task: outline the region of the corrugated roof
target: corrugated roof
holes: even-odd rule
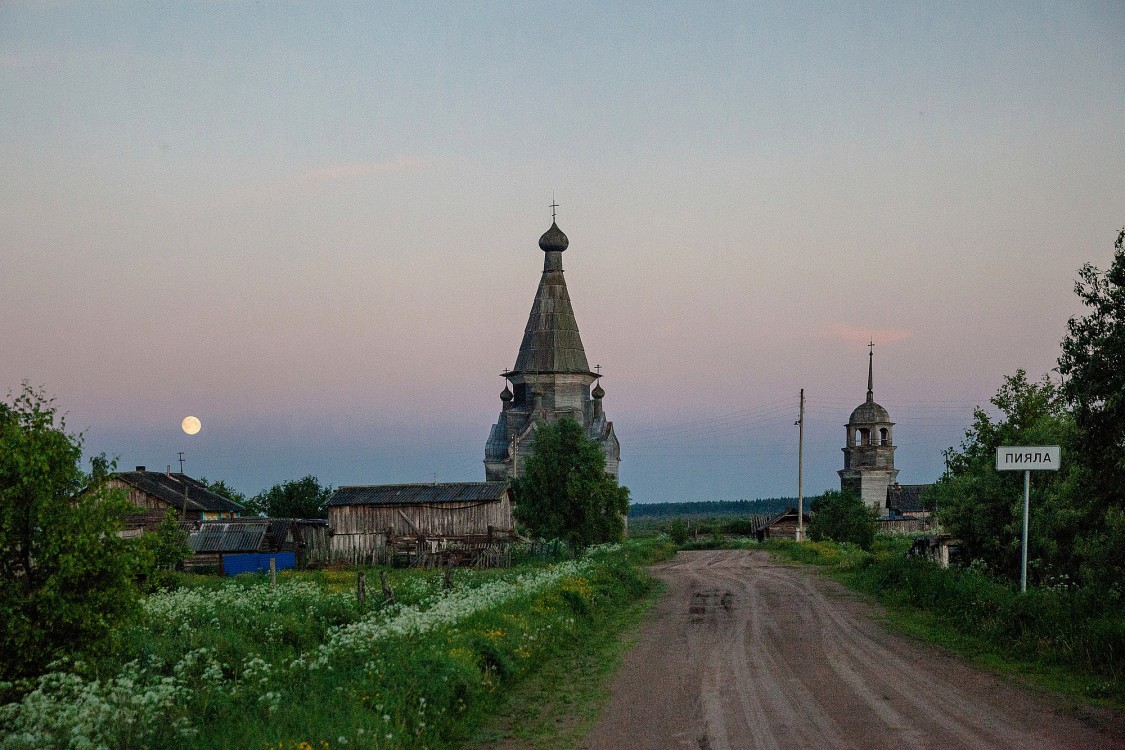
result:
[[[271,524],[271,519],[262,519],[257,521],[221,522],[211,522],[203,523],[198,530],[189,535],[189,545],[194,553],[219,552],[225,553],[258,551],[262,548],[264,540]]]
[[[177,508],[182,507],[186,487],[188,500],[188,510],[214,512],[241,512],[242,508],[227,498],[212,491],[204,484],[182,473],[169,473],[154,471],[134,471],[130,472],[120,472],[114,475],[118,479]]]
[[[375,485],[369,486],[347,486],[337,488],[328,503],[329,506],[355,505],[401,505],[424,504],[488,502],[501,500],[508,486],[508,482],[472,482],[466,483]]]

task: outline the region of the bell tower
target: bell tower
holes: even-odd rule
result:
[[[888,487],[894,484],[899,471],[894,467],[893,423],[888,412],[873,400],[873,341],[869,345],[869,366],[867,396],[866,401],[854,409],[846,425],[847,435],[844,449],[844,468],[838,471],[842,491],[852,490],[863,499],[864,503],[882,513],[885,509]]]

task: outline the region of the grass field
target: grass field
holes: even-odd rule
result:
[[[596,646],[623,624],[622,614],[651,590],[652,582],[640,566],[670,552],[667,543],[651,540],[591,550],[579,559],[500,570],[457,570],[452,591],[443,589],[441,571],[390,571],[397,604],[383,605],[377,586],[364,604],[354,597],[355,571],[287,573],[273,589],[264,577],[250,576],[234,580],[196,579],[176,590],[152,595],[145,601],[145,620],[121,631],[116,656],[99,662],[60,665],[20,702],[0,708],[1,748],[322,748],[434,748],[467,738],[495,716],[510,692],[544,669]]]

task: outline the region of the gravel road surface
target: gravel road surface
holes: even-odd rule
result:
[[[887,633],[872,617],[871,608],[850,591],[803,568],[775,563],[762,551],[682,552],[653,571],[669,588],[644,625],[612,684],[612,700],[582,746],[586,750],[690,748],[697,750],[819,748],[973,749],[1125,748],[1118,721],[1109,729],[1099,729],[1022,689],[970,667],[945,651]]]

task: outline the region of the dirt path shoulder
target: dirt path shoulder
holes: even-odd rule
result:
[[[870,607],[845,588],[801,568],[774,563],[763,551],[683,552],[652,570],[668,584],[668,592],[651,614],[613,682],[610,703],[582,746],[586,750],[692,748],[698,750],[809,748],[901,748],[945,750],[995,748],[1026,750],[1065,748],[1125,748],[1125,738],[1092,727],[1019,688],[969,666],[948,653],[890,634],[872,619]]]

